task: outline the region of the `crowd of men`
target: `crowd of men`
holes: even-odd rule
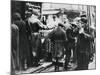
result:
[[[39,65],[40,59],[44,58],[49,61],[54,61],[51,59],[55,56],[51,55],[54,54],[50,51],[46,51],[46,47],[45,49],[46,43],[44,46],[44,44],[48,38],[52,41],[51,42],[55,41],[56,40],[60,40],[65,41],[60,45],[64,45],[62,46],[58,45],[60,50],[62,49],[59,47],[63,47],[64,53],[64,54],[60,52],[58,56],[55,57],[59,57],[61,53],[62,54],[64,55],[63,59],[65,60],[65,64],[64,67],[66,71],[68,68],[69,63],[72,55],[72,50],[73,52],[73,62],[76,63],[77,63],[78,68],[77,66],[76,70],[87,70],[88,68],[89,63],[92,59],[95,52],[95,29],[92,27],[88,25],[88,20],[86,14],[80,15],[80,16],[75,18],[72,22],[69,22],[69,21],[66,14],[61,13],[61,14],[56,16],[56,15],[48,17],[48,18],[45,22],[40,20],[39,17],[40,15],[35,11],[31,11],[33,12],[29,12],[26,16],[27,16],[25,20],[22,20],[20,13],[16,12],[12,14],[11,33],[12,31],[11,38],[11,65],[12,71],[18,70],[22,70],[21,71],[31,67],[36,67]],[[45,40],[45,41],[43,44],[41,40],[43,37],[43,35],[41,39],[41,35],[39,31],[40,30],[51,30],[52,28],[52,31],[48,32],[48,35],[44,36]],[[54,48],[53,50],[55,50]],[[60,16],[61,15],[63,16]]]

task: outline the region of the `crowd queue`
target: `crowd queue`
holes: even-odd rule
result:
[[[62,13],[61,13],[58,15],[49,15],[46,19],[44,16],[41,20],[39,13],[35,11],[33,11],[27,13],[26,18],[25,20],[22,19],[20,13],[16,12],[12,14],[11,31],[11,67],[12,71],[16,70],[21,71],[31,67],[36,67],[40,65],[41,59],[44,59],[44,61],[53,61],[53,57],[57,61],[62,57],[65,61],[64,66],[64,70],[67,70],[68,68],[69,63],[71,60],[71,58],[73,55],[72,62],[77,64],[77,66],[76,70],[87,70],[88,68],[89,62],[92,61],[93,56],[94,58],[95,48],[95,28],[90,25],[89,25],[88,21],[87,16],[86,14],[83,14],[75,18],[70,22],[66,14]],[[41,30],[45,30],[49,31],[46,36],[44,33],[43,33],[39,31]],[[57,64],[56,62],[56,67],[60,67]],[[60,43],[56,42],[60,40],[61,40]],[[58,52],[53,52],[56,50],[58,50]],[[57,45],[58,45],[58,47],[54,47]],[[53,42],[53,47],[52,45]],[[57,44],[54,44],[55,43]],[[61,56],[62,55],[64,56]]]

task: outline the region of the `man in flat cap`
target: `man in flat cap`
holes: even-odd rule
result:
[[[88,28],[87,23],[88,19],[87,21],[86,17],[82,17],[81,20],[81,25],[79,31],[78,39],[76,40],[78,40],[77,45],[77,61],[78,65],[77,69],[80,70],[87,70],[88,68],[89,60],[90,50],[91,52],[90,47],[90,41],[94,40],[93,39],[93,37],[88,33],[87,26]]]

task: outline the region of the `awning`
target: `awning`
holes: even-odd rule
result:
[[[56,11],[43,11],[42,13],[43,15],[47,15],[50,14],[48,15],[52,14],[56,14],[60,11],[54,10]]]

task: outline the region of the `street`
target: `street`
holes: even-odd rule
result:
[[[23,71],[17,72],[16,70],[16,74],[26,74],[24,75],[28,74],[41,73],[51,72],[55,72],[55,66],[51,63],[53,62],[45,62],[40,65],[41,66],[36,67],[32,67],[26,70],[27,71]],[[77,64],[75,63],[71,63],[70,61],[69,66],[68,72],[69,71],[73,71],[77,68]],[[93,61],[89,63],[89,65],[88,69],[95,69],[95,57]],[[60,72],[63,71],[63,67],[59,67],[59,70]]]

